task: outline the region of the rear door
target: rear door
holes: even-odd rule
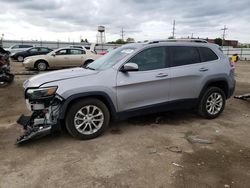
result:
[[[69,56],[69,60],[67,65],[68,67],[79,66],[83,65],[83,64],[85,61],[86,52],[84,50],[78,49],[70,49]]]
[[[133,57],[127,62],[135,63],[139,66],[139,71],[132,72],[128,72],[124,73],[119,71],[117,77],[117,99],[118,111],[124,111],[132,109],[136,109],[150,105],[154,105],[168,101],[169,90],[170,80],[170,72],[168,66],[168,55],[166,47],[152,47],[142,51]]]
[[[172,76],[171,80],[169,97],[171,101],[187,99],[193,99],[198,98],[202,87],[203,87],[205,78],[211,74],[211,62],[203,62],[200,55],[198,47],[186,46],[172,46],[168,48],[170,48],[171,60],[171,76]]]

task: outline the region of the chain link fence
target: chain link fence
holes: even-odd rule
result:
[[[250,60],[250,48],[237,48],[227,47],[223,47],[223,53],[229,57],[230,57],[234,54],[238,54],[238,55],[241,61],[242,60]]]

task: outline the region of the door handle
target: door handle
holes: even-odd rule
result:
[[[199,71],[204,72],[210,70],[208,68],[204,67],[203,67],[199,69]]]
[[[165,73],[160,73],[155,76],[157,77],[167,77],[169,75]]]

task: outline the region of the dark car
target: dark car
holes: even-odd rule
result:
[[[46,54],[52,51],[52,49],[44,47],[34,47],[30,48],[27,50],[20,52],[18,52],[11,56],[11,58],[18,61],[19,62],[23,62],[24,58],[31,56],[37,55],[41,55]]]

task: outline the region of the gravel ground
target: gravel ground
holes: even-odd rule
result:
[[[45,137],[18,147],[14,144],[16,139],[22,132],[21,127],[14,122],[22,114],[29,114],[26,108],[23,96],[22,83],[31,75],[20,75],[15,78],[14,83],[5,88],[0,88],[0,184],[0,188],[23,187],[134,187],[150,188],[155,187],[237,187],[249,187],[250,183],[250,105],[249,101],[243,101],[231,98],[227,103],[223,114],[215,120],[204,120],[192,112],[183,111],[162,113],[139,117],[120,122],[113,123],[103,136],[89,141],[81,141],[73,139],[64,131],[60,134]],[[250,93],[250,62],[239,62],[236,68],[236,77],[237,81],[236,94]],[[186,138],[190,135],[195,135],[199,138],[207,139],[213,143],[210,144],[189,143]],[[20,72],[24,70],[20,64],[13,62],[13,72]],[[172,145],[182,152],[173,152],[169,150]]]

